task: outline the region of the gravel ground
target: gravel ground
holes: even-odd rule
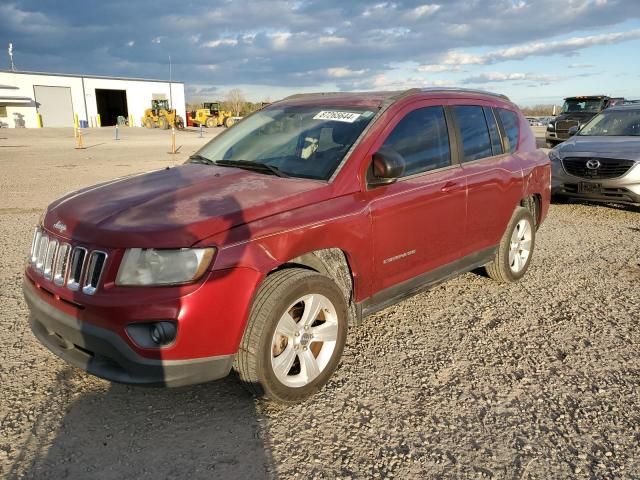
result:
[[[21,292],[22,269],[32,230],[44,206],[70,189],[132,172],[148,170],[182,161],[203,142],[195,131],[179,133],[180,155],[167,155],[169,138],[165,131],[122,130],[123,141],[114,142],[111,130],[92,131],[84,140],[92,149],[75,151],[69,130],[0,130],[0,234],[2,253],[0,264],[0,477],[11,478],[490,478],[526,479],[575,478],[640,478],[640,209],[579,204],[555,204],[539,232],[532,268],[520,283],[504,286],[470,273],[372,316],[362,326],[351,330],[342,364],[326,388],[303,405],[280,407],[252,400],[232,378],[204,385],[171,390],[128,387],[93,378],[63,363],[38,344],[27,326],[27,312]]]

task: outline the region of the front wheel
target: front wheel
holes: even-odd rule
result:
[[[534,219],[529,210],[519,206],[515,211],[509,223],[497,250],[494,260],[485,267],[487,274],[496,281],[504,283],[517,281],[525,274],[529,267],[534,249],[536,232]]]
[[[293,268],[276,272],[267,277],[260,288],[254,301],[248,324],[239,349],[234,366],[242,382],[253,394],[283,403],[293,403],[302,401],[315,393],[325,385],[337,367],[345,345],[347,329],[347,307],[343,293],[331,279],[313,271]]]

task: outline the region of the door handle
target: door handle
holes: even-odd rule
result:
[[[449,193],[457,191],[461,189],[461,185],[457,182],[453,181],[449,181],[445,183],[445,184],[441,189],[442,194],[443,193]]]

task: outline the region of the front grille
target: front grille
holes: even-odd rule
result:
[[[569,157],[562,160],[563,166],[568,173],[577,177],[589,179],[610,179],[620,177],[626,174],[632,168],[635,163],[633,160],[612,159],[604,158],[591,158]],[[599,165],[597,168],[588,168],[589,162],[592,166]]]
[[[560,120],[556,122],[556,130],[564,130],[568,131],[571,127],[575,126],[579,126],[579,121],[575,120]]]
[[[62,243],[44,233],[41,229],[37,228],[34,234],[29,260],[31,265],[38,274],[60,286],[66,286],[69,290],[76,291],[81,289],[84,294],[92,295],[96,291],[106,264],[107,255],[104,251],[94,250],[90,252],[85,248],[80,246],[73,246],[68,243]]]

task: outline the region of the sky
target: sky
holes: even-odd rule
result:
[[[443,0],[425,1],[295,0],[252,1],[248,0],[187,1],[147,0],[0,0],[0,44],[4,50],[12,42],[16,70],[170,79],[184,82],[188,101],[223,100],[227,91],[239,87],[250,101],[276,100],[293,93],[317,91],[397,90],[406,88],[451,86],[483,89],[505,94],[520,105],[561,102],[564,96],[598,94],[640,99],[640,0]],[[10,67],[7,53],[0,65],[0,70]]]

